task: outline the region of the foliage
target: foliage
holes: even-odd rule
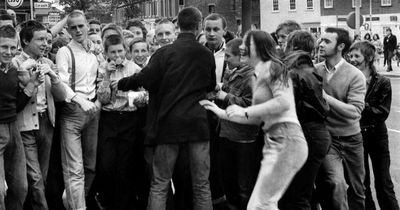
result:
[[[66,7],[64,7],[65,12],[69,13],[70,12],[77,9],[86,12],[92,5],[96,3],[97,0],[60,0],[60,4]]]

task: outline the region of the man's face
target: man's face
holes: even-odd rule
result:
[[[278,44],[282,50],[285,49],[286,43],[287,41],[288,31],[286,27],[284,27],[276,33],[276,35],[278,40]]]
[[[127,30],[129,30],[134,34],[134,38],[138,37],[143,38],[143,32],[141,28],[140,27],[132,26]]]
[[[0,62],[4,64],[6,64],[10,63],[12,59],[15,55],[17,51],[17,38],[10,38],[0,37]]]
[[[157,43],[161,45],[162,46],[164,46],[173,42],[176,37],[175,36],[174,25],[165,23],[166,24],[162,24],[158,25],[157,26],[155,30],[155,35]]]
[[[337,39],[338,37],[336,33],[325,33],[325,34],[321,36],[321,40],[319,46],[319,52],[321,57],[327,58],[331,57],[337,54]]]
[[[353,49],[350,53],[349,55],[350,59],[350,63],[356,67],[361,70],[363,70],[367,67],[367,63],[364,56],[359,49]]]
[[[229,69],[231,70],[241,65],[240,61],[241,57],[239,53],[239,55],[235,55],[232,53],[232,49],[229,47],[227,47],[225,51],[225,60]]]
[[[51,33],[47,33],[47,40],[46,45],[47,43],[46,49],[44,54],[46,55],[51,51],[52,47],[52,35]]]
[[[391,35],[392,34],[391,30],[386,30],[387,35]]]
[[[217,48],[218,47],[223,43],[223,36],[225,33],[225,29],[223,28],[223,24],[221,19],[217,19],[219,20],[207,20],[206,19],[204,29],[205,27],[205,33],[207,41],[207,43],[209,46]]]
[[[13,26],[13,21],[11,20],[1,20],[0,22],[0,26],[8,25]]]
[[[92,32],[96,33],[97,34],[101,34],[101,26],[97,24],[90,24],[89,27],[90,28],[89,31]]]
[[[106,56],[112,60],[115,61],[118,59],[124,60],[125,59],[126,51],[123,45],[124,44],[119,44],[115,45],[110,45],[108,48],[107,53],[106,51]]]
[[[91,40],[95,47],[95,49],[97,49],[101,52],[103,52],[103,48],[102,41],[100,35],[96,34],[93,34],[88,36],[89,40]]]
[[[79,43],[82,43],[86,40],[88,32],[89,29],[85,18],[81,15],[79,15],[71,18],[68,27],[68,31],[69,33],[72,37],[72,39]]]
[[[148,47],[147,43],[141,42],[137,42],[139,43],[135,43],[132,47],[132,51],[131,53],[133,57],[133,60],[136,64],[141,65],[145,64],[150,54],[149,53]]]
[[[48,38],[46,29],[41,31],[34,31],[31,41],[23,40],[25,45],[27,45],[24,47],[24,51],[34,58],[40,57],[44,56],[47,46],[47,40]]]

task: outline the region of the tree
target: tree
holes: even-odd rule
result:
[[[60,0],[60,4],[64,6],[65,6],[64,9],[66,13],[68,13],[72,11],[78,9],[76,10],[81,10],[84,12],[86,12],[90,7],[96,3],[98,3],[97,0]]]
[[[116,5],[121,6],[125,8],[125,15],[127,19],[129,19],[139,17],[141,16],[143,12],[142,9],[141,4],[150,0],[113,0],[113,1],[112,5]]]

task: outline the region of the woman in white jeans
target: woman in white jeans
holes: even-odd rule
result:
[[[242,61],[247,63],[255,68],[255,81],[253,89],[253,97],[252,106],[245,108],[235,105],[230,106],[225,110],[220,109],[219,107],[210,101],[204,100],[200,102],[205,108],[212,111],[221,118],[244,124],[258,124],[264,123],[263,129],[265,133],[265,144],[263,150],[263,158],[259,174],[253,191],[247,207],[248,210],[273,210],[277,209],[277,203],[289,185],[295,175],[305,162],[308,154],[308,150],[306,142],[296,114],[292,83],[288,75],[287,69],[277,57],[275,47],[275,43],[270,35],[264,31],[254,30],[247,33],[240,48]]]

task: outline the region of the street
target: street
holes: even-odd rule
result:
[[[386,122],[388,128],[389,138],[389,146],[391,158],[391,167],[390,169],[395,190],[396,194],[397,200],[400,201],[400,146],[400,89],[400,77],[391,77],[392,91],[392,100],[391,111],[388,119]],[[374,199],[377,209],[379,209],[375,194],[374,195]],[[399,71],[399,69],[395,67],[395,71]],[[370,187],[373,189],[373,193],[375,193],[374,187]],[[371,183],[374,183],[372,178]],[[370,175],[373,177],[373,174]]]

